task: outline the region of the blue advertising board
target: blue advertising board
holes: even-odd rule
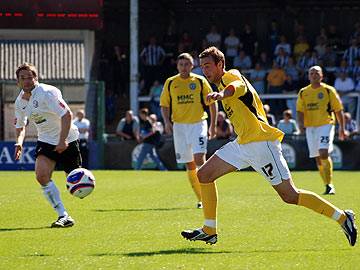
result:
[[[0,141],[0,170],[34,170],[35,164],[35,156],[36,142],[24,142],[22,156],[17,162],[14,158],[14,149],[15,151],[14,142],[6,142]]]

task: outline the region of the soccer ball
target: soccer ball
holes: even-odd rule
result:
[[[95,178],[92,173],[88,170],[84,168],[77,168],[70,172],[68,176],[67,175],[66,184],[67,190],[74,196],[82,199],[90,194],[93,190],[95,186]]]

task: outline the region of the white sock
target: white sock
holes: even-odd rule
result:
[[[58,216],[67,216],[68,214],[65,209],[60,197],[60,194],[56,186],[52,180],[50,180],[50,181],[47,185],[43,186],[42,185],[43,193],[46,198],[50,203],[55,210],[57,212]]]

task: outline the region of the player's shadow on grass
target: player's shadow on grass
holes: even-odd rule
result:
[[[36,230],[51,229],[50,227],[34,227],[30,228],[26,227],[19,227],[17,228],[0,228],[0,233],[2,232],[17,231]]]
[[[118,256],[137,257],[151,256],[162,255],[185,254],[212,254],[227,253],[231,253],[227,251],[210,251],[209,249],[203,248],[184,248],[182,249],[168,250],[164,250],[145,252],[140,252],[120,253],[104,253],[94,254],[91,256],[100,256],[98,257],[107,256]]]
[[[95,209],[91,211],[98,212],[131,212],[156,211],[180,211],[189,210],[193,208],[129,208],[127,209]]]

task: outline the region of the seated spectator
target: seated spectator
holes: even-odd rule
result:
[[[297,61],[306,51],[310,49],[310,47],[304,35],[299,35],[296,40],[296,42],[294,46],[294,56]]]
[[[324,37],[320,36],[319,35],[316,39],[316,46],[314,48],[315,52],[316,51],[319,58],[322,58],[325,53],[326,49],[326,42]]]
[[[270,58],[268,56],[266,52],[261,52],[258,61],[260,64],[264,69],[266,71],[270,70],[272,67],[272,62]]]
[[[256,63],[255,68],[251,71],[250,76],[250,80],[253,86],[259,95],[260,94],[264,94],[265,92],[265,85],[266,71],[261,67],[260,63]]]
[[[210,46],[214,46],[218,48],[220,48],[221,44],[221,36],[218,32],[217,27],[214,25],[212,25],[210,31],[206,36],[207,45]]]
[[[348,66],[353,66],[356,59],[360,57],[360,49],[358,46],[357,38],[352,38],[354,39],[351,39],[350,47],[346,49],[343,55],[343,59],[347,62]]]
[[[192,50],[193,46],[193,41],[189,33],[190,32],[184,31],[181,36],[179,42],[180,43],[183,45],[184,49],[184,51],[188,52]]]
[[[298,67],[296,66],[292,57],[290,57],[288,63],[289,64],[285,67],[285,71],[287,78],[284,89],[284,93],[291,94],[296,94],[300,88],[300,84],[299,71]],[[287,98],[286,101],[286,105],[291,111],[293,115],[293,118],[296,118],[296,98]]]
[[[232,125],[229,120],[229,119],[226,118],[226,116],[225,112],[219,110],[217,118],[216,137],[218,139],[229,139],[233,134],[233,129]]]
[[[149,118],[149,112],[147,108],[142,108],[139,113],[140,121],[140,142],[142,143],[142,147],[139,154],[136,164],[135,169],[140,170],[142,166],[143,162],[147,155],[149,155],[153,161],[157,164],[158,169],[162,170],[162,171],[166,170],[165,166],[164,166],[156,152],[155,146],[158,144],[157,140],[159,140],[159,136],[156,134],[154,126],[152,122]]]
[[[351,72],[352,78],[354,81],[356,83],[360,81],[360,60],[359,58],[355,60],[354,65],[351,69]]]
[[[275,61],[279,67],[283,68],[287,65],[289,57],[285,51],[283,47],[279,48],[278,53],[275,59]]]
[[[354,97],[349,97],[348,94],[352,92],[355,88],[355,86],[353,80],[349,77],[347,73],[343,72],[336,78],[334,85],[341,98],[344,107],[344,111],[348,111],[353,116],[355,115],[356,107],[356,101]]]
[[[123,140],[135,140],[139,141],[139,122],[137,117],[133,115],[133,111],[129,109],[126,113],[125,117],[120,120],[116,130],[116,135],[120,137]]]
[[[255,33],[253,32],[251,27],[249,24],[245,24],[244,27],[244,29],[240,36],[242,38],[240,38],[242,42],[242,48],[245,52],[247,55],[251,56],[255,55],[256,49],[258,45],[258,41],[257,41]]]
[[[278,56],[279,54],[280,49],[281,47],[284,51],[286,56],[290,56],[291,54],[291,47],[289,43],[288,43],[286,38],[285,35],[281,35],[280,38],[280,43],[277,44],[275,48],[274,55],[274,56]]]
[[[151,99],[150,100],[150,106],[151,112],[156,114],[157,118],[160,119],[162,118],[161,114],[160,103],[160,97],[163,87],[163,85],[157,80],[155,80],[152,86],[151,86],[149,95]]]
[[[274,61],[273,67],[270,71],[267,76],[268,88],[268,93],[271,94],[282,94],[284,90],[284,86],[287,79],[287,77],[284,70],[278,66],[276,62]],[[286,108],[284,99],[276,98],[274,98],[269,101],[270,106],[274,109],[274,112],[276,116],[280,115],[283,111]]]
[[[352,119],[351,115],[349,112],[345,112],[344,114],[345,126],[345,135],[350,138],[351,138],[355,135],[358,135],[359,133],[358,127],[356,121]]]
[[[157,114],[151,114],[150,113],[149,118],[153,124],[154,126],[155,132],[160,132],[158,133],[163,134],[164,132],[164,127],[162,123],[163,122],[158,121],[158,119],[156,115]]]
[[[340,62],[340,66],[336,68],[336,77],[340,77],[341,75],[341,73],[351,74],[352,69],[348,65],[347,61],[344,59],[343,58]]]
[[[275,127],[276,125],[276,119],[274,115],[272,114],[270,114],[270,106],[268,104],[264,104],[264,106],[263,106],[267,119],[267,120],[270,125]]]
[[[238,56],[235,57],[233,63],[233,67],[239,69],[240,71],[250,69],[252,64],[251,61],[250,57],[247,55],[246,54],[244,50],[241,50]]]
[[[299,134],[299,130],[297,126],[296,122],[293,118],[292,120],[292,114],[291,110],[285,110],[283,113],[283,119],[280,120],[277,127],[281,130],[287,135],[295,135]]]
[[[229,35],[225,38],[224,43],[225,51],[226,63],[230,64],[232,65],[234,57],[236,57],[238,54],[238,50],[240,47],[240,39],[235,35],[235,31],[234,28],[230,28],[229,33]],[[230,68],[232,68],[232,66],[227,67]]]
[[[331,68],[336,66],[336,62],[337,58],[336,54],[333,50],[332,46],[328,45],[326,45],[325,52],[322,58],[323,62],[325,68]]]

